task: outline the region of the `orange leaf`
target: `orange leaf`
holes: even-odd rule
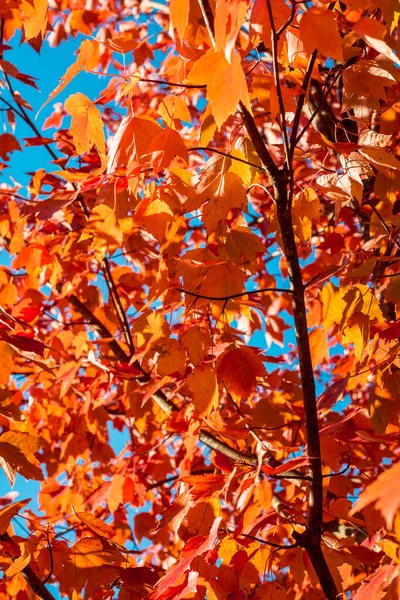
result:
[[[25,36],[27,40],[38,37],[39,33],[43,39],[45,31],[46,30],[47,22],[48,0],[34,0],[30,2],[22,0],[21,6],[22,14],[22,19],[24,26]]]
[[[378,567],[376,571],[367,578],[361,585],[354,596],[354,600],[379,600],[385,597],[387,597],[385,591],[393,580],[398,574],[398,566],[394,564],[383,564]]]
[[[12,444],[3,442],[0,436],[0,464],[12,486],[14,484],[17,472],[28,480],[30,479],[42,481],[44,478],[41,469],[36,465],[31,463],[20,449]]]
[[[246,190],[240,177],[234,173],[226,172],[219,179],[218,187],[214,195],[214,199],[203,207],[203,221],[208,232],[214,231],[220,221],[227,218],[230,211],[234,208],[245,210],[248,204],[247,199]]]
[[[186,28],[189,22],[190,4],[190,0],[170,0],[169,6],[170,16],[172,24],[176,29],[179,37],[181,41],[183,40]]]
[[[228,60],[235,45],[236,40],[248,9],[248,2],[237,0],[216,0],[214,32],[215,32],[215,41],[217,50],[223,50]]]
[[[87,512],[77,512],[73,511],[76,517],[94,533],[99,536],[104,538],[108,540],[114,536],[115,532],[113,528],[100,519],[96,517],[91,513]]]
[[[179,127],[180,121],[191,122],[191,116],[186,103],[180,96],[166,96],[163,100],[158,108],[157,112],[163,119],[166,125],[170,128],[174,124],[176,128]]]
[[[135,210],[135,213],[133,219],[134,224],[142,226],[150,232],[158,241],[162,241],[164,237],[167,225],[173,220],[173,214],[167,203],[156,197],[155,198],[147,197],[140,201]]]
[[[314,7],[304,13],[300,22],[300,37],[306,51],[309,55],[313,52],[315,48],[323,55],[343,62],[343,54],[342,41],[338,29],[337,23],[332,11],[319,7]]]
[[[242,101],[247,108],[251,110],[250,102],[246,79],[241,64],[241,60],[239,55],[236,51],[232,51],[230,63],[227,59],[223,50],[217,51],[211,48],[197,61],[191,71],[188,79],[188,83],[193,84],[207,84],[207,98],[211,105],[214,118],[219,130],[227,118],[236,112],[238,103]]]
[[[400,476],[400,461],[386,471],[380,474],[377,479],[367,486],[365,490],[361,493],[359,498],[349,514],[352,515],[361,510],[372,502],[376,503],[376,507],[382,514],[386,521],[389,530],[392,525],[394,517],[400,505],[400,496],[398,493],[398,484]]]
[[[159,352],[159,356],[157,360],[157,372],[161,377],[178,372],[181,376],[184,373],[186,365],[186,359],[184,351],[178,340],[172,338],[163,341],[157,347],[157,351]]]
[[[182,138],[178,132],[168,127],[160,132],[152,141],[147,149],[146,156],[150,156],[150,162],[156,171],[160,171],[169,166],[175,156],[182,158],[186,163],[188,159],[188,150]]]
[[[82,154],[89,152],[94,145],[101,154],[105,155],[105,140],[103,128],[103,124],[100,111],[84,94],[79,92],[72,95],[65,101],[64,105],[67,112],[71,115],[72,119],[70,130],[73,137],[77,153]]]
[[[22,500],[9,505],[0,510],[0,535],[4,534],[7,530],[10,524],[12,518],[18,514],[20,510],[26,506],[31,500],[29,497],[28,499]]]
[[[187,385],[192,389],[193,397],[193,402],[197,412],[201,418],[202,417],[206,416],[213,410],[217,408],[219,399],[218,386],[215,371],[211,366],[203,364],[195,368],[193,372],[187,377]]]
[[[125,559],[117,549],[113,549],[105,548],[101,540],[93,537],[88,537],[80,540],[72,546],[70,553],[71,558],[76,568],[85,569],[93,569],[105,565],[121,564]]]
[[[4,573],[5,577],[9,578],[21,572],[30,562],[31,558],[31,553],[26,553],[28,554],[23,554],[17,558],[15,560],[8,568]]]
[[[191,327],[184,331],[180,337],[180,342],[185,349],[190,359],[194,366],[199,366],[207,354],[207,346],[210,342],[209,337],[207,334],[197,327]]]
[[[160,125],[148,119],[128,116],[123,118],[110,146],[107,172],[109,173],[114,171],[121,166],[125,166],[130,173],[136,165],[145,164],[144,156],[148,147],[153,139],[162,131]]]
[[[257,378],[265,376],[265,368],[260,356],[255,353],[250,347],[244,347],[226,350],[223,354],[218,357],[217,366],[217,374],[220,381],[233,396],[246,400],[256,388]]]

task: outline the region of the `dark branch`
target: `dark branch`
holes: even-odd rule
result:
[[[257,290],[250,291],[246,291],[226,296],[212,296],[201,294],[183,289],[184,288],[177,288],[177,292],[178,291],[187,295],[195,297],[201,299],[205,299],[213,301],[227,301],[236,298],[242,297],[248,295],[254,295],[268,292],[287,293],[291,294],[293,293],[291,289],[279,288],[268,288],[261,288]]]
[[[242,537],[265,544],[277,549],[281,550],[285,550],[297,547],[300,545],[297,543],[284,545],[275,543],[249,534],[241,533],[238,537]],[[224,534],[230,535],[229,531],[226,530],[222,528],[217,529]]]

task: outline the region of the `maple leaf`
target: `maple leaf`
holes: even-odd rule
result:
[[[380,510],[386,521],[387,527],[391,528],[395,514],[400,504],[400,500],[398,496],[394,491],[397,485],[397,478],[400,472],[400,463],[397,463],[386,471],[380,474],[377,479],[373,482],[361,493],[359,498],[354,506],[350,511],[350,515],[354,515],[356,512],[361,511],[364,507],[373,502],[376,503],[376,508]]]
[[[84,94],[79,92],[72,95],[65,101],[64,105],[66,110],[72,117],[72,121],[70,130],[73,137],[77,153],[82,154],[90,151],[94,145],[101,154],[105,155],[105,140],[103,130],[103,124],[100,111]]]
[[[7,506],[0,510],[0,535],[4,534],[7,530],[10,524],[11,519],[18,514],[20,510],[26,506],[32,499],[26,499],[11,504]]]
[[[8,154],[17,151],[21,151],[21,147],[18,141],[12,134],[8,133],[4,133],[0,135],[0,156],[4,161],[9,160]]]
[[[207,83],[207,96],[212,108],[212,113],[218,128],[220,128],[229,116],[235,114],[239,102],[243,102],[246,107],[250,109],[250,103],[247,85],[241,63],[239,54],[233,50],[228,62],[223,50],[217,51],[211,48],[196,62],[191,71],[188,80],[188,84],[202,84]]]
[[[24,29],[26,38],[29,39],[37,37],[39,34],[43,37],[46,28],[47,22],[48,0],[34,0],[32,4],[24,0],[22,0],[20,7],[22,11],[22,21],[24,25]]]
[[[240,348],[228,349],[218,358],[217,365],[217,374],[219,379],[224,385],[229,393],[236,397],[244,399],[248,399],[252,392],[255,390],[258,378],[265,376],[265,368],[261,358],[251,348],[245,347],[238,347]]]
[[[300,35],[306,50],[310,55],[316,47],[320,53],[335,59],[341,61],[343,60],[343,54],[342,43],[335,17],[333,13],[328,9],[320,7],[313,7],[304,14],[300,22]]]
[[[193,403],[200,417],[207,416],[212,410],[218,406],[219,397],[217,381],[216,375],[214,369],[208,365],[204,364],[195,368],[194,370],[187,379],[188,386],[192,389],[193,395]]]

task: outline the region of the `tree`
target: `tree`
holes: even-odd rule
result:
[[[41,482],[38,513],[25,508],[30,499],[5,496],[0,513],[1,563],[5,573],[0,585],[0,598],[141,599],[155,600],[190,599],[394,599],[399,597],[399,374],[400,244],[399,237],[399,6],[396,0],[352,0],[348,2],[261,0],[173,0],[167,5],[152,2],[4,0],[0,6],[3,132],[0,136],[0,153],[5,180],[0,189],[2,256],[10,256],[0,269],[0,463],[12,486],[17,475]],[[81,33],[83,37],[76,57],[45,104],[55,108],[46,119],[23,98],[27,86],[37,86],[36,73],[21,73],[12,60],[19,37],[39,54],[43,42],[55,48]],[[49,155],[24,188],[15,183],[12,164],[16,152],[23,152],[25,166],[38,147]],[[106,83],[101,95],[93,97],[89,84],[60,103],[58,96],[81,71]],[[116,455],[109,440],[124,431],[130,435],[126,447]],[[13,528],[22,515],[26,536]]]

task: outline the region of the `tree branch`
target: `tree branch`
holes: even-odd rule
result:
[[[317,50],[314,50],[310,57],[309,61],[303,82],[302,89],[304,90],[304,94],[299,97],[293,122],[290,140],[290,149],[289,154],[290,160],[292,160],[296,146],[297,136],[302,112],[305,102],[307,92],[310,82],[313,70],[317,56]]]
[[[128,362],[129,358],[119,344],[114,338],[110,331],[107,328],[92,312],[75,294],[70,294],[67,299],[76,310],[81,314],[84,319],[92,325],[92,327],[100,333],[101,337],[105,339],[111,350],[119,361],[124,362]]]
[[[207,147],[194,147],[188,149],[189,152],[196,151],[212,152],[228,158],[232,160],[240,162],[248,165],[264,172],[268,173],[268,171],[259,165],[248,161],[239,157],[236,157],[228,153],[222,151],[215,148]]]
[[[286,545],[274,543],[259,537],[248,534],[243,533],[239,533],[239,537],[242,537],[250,539],[270,546],[277,549],[281,550],[285,550],[297,547],[300,545],[297,542],[293,544],[288,544]],[[222,528],[220,528],[217,530],[228,535],[230,534],[230,532]]]
[[[269,292],[286,293],[292,294],[293,293],[291,289],[266,287],[267,288],[261,288],[257,290],[250,291],[246,291],[226,296],[211,296],[202,294],[195,292],[189,291],[182,288],[177,288],[177,292],[178,291],[187,295],[195,297],[201,299],[205,299],[213,301],[226,301],[237,298],[242,297],[246,295],[255,295],[261,293]]]
[[[298,354],[303,397],[307,447],[307,451],[310,462],[309,473],[310,477],[307,528],[298,538],[299,544],[306,549],[326,597],[330,600],[335,600],[339,594],[322,551],[321,544],[323,504],[322,468],[315,385],[309,340],[305,303],[304,288],[295,239],[294,235],[291,210],[286,183],[281,182],[276,199],[278,217],[281,233],[283,251],[286,261],[293,292],[292,297],[293,314]]]
[[[113,279],[108,259],[104,258],[101,264],[103,268],[106,280],[108,284],[109,291],[111,292],[112,297],[114,306],[127,344],[131,354],[135,353],[134,352],[134,347],[133,340],[131,335],[130,326],[125,312],[123,308],[119,294],[117,288]]]
[[[271,28],[272,56],[273,71],[274,81],[276,89],[281,120],[281,126],[285,156],[286,167],[289,168],[290,156],[290,152],[288,134],[286,124],[286,113],[283,98],[281,84],[279,75],[278,46],[279,36],[276,31],[271,4],[271,0],[266,0],[270,23]],[[292,1],[292,11],[295,10],[295,5]]]
[[[260,159],[264,167],[268,174],[274,189],[276,188],[278,177],[279,179],[280,172],[271,155],[268,150],[260,133],[254,119],[249,111],[244,104],[240,101],[239,109],[249,136]]]

